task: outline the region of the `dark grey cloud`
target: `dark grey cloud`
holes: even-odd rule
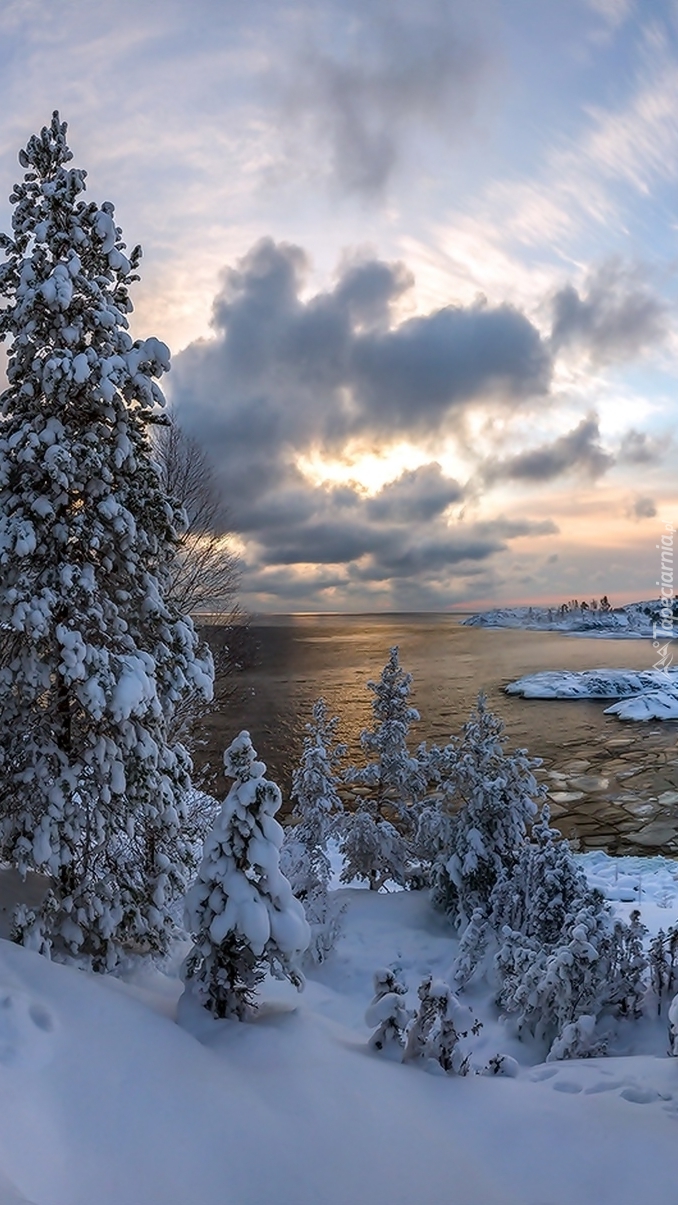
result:
[[[501,480],[511,480],[541,483],[551,480],[569,471],[577,471],[590,478],[596,478],[606,472],[615,462],[615,457],[601,446],[598,420],[594,415],[581,421],[573,430],[551,442],[502,460],[488,461],[483,468],[484,480],[489,483]]]
[[[515,407],[524,397],[548,391],[551,363],[538,331],[522,313],[509,306],[446,307],[395,326],[391,307],[413,283],[404,266],[376,261],[344,263],[334,288],[303,299],[307,259],[300,248],[263,239],[224,278],[213,311],[214,339],[196,341],[176,358],[168,390],[186,428],[209,448],[221,472],[233,519],[240,523],[264,491],[280,484],[296,454],[316,446],[341,449],[349,437],[373,440],[382,445],[398,436],[432,435],[462,416],[465,407],[478,398],[495,395],[504,406]]]
[[[659,462],[667,451],[668,440],[660,441],[651,437],[647,433],[631,429],[624,436],[621,442],[618,454],[618,459],[621,463],[638,464],[654,464]]]
[[[376,495],[368,500],[365,508],[369,518],[377,520],[396,520],[425,522],[442,513],[449,506],[463,497],[463,488],[454,480],[445,476],[439,464],[434,462],[411,471],[404,471],[399,478],[383,487]]]
[[[645,496],[637,496],[630,504],[627,513],[633,519],[639,521],[643,519],[656,517],[657,511],[656,504],[652,498]]]
[[[488,54],[471,27],[468,13],[442,0],[421,0],[415,5],[395,0],[374,0],[369,5],[346,2],[326,8],[326,22],[306,20],[304,28],[306,32],[286,74],[277,80],[285,116],[285,137],[295,158],[313,146],[316,170],[320,164],[334,182],[349,192],[372,196],[382,190],[417,131],[423,128],[449,142],[462,140],[483,97],[483,86],[488,70]]]
[[[426,316],[414,318],[387,332],[356,340],[353,358],[354,378],[366,410],[374,418],[411,431],[421,431],[440,419],[455,405],[498,391],[508,398],[519,399],[530,393],[545,393],[550,377],[550,359],[537,331],[521,312],[508,305],[492,308],[480,303],[469,307],[450,306]]]
[[[662,341],[667,331],[667,306],[648,286],[639,271],[625,267],[615,259],[603,265],[589,277],[584,291],[580,294],[574,286],[567,284],[553,298],[552,344],[554,351],[573,346],[586,350],[594,362],[601,364],[632,359],[649,347]]]
[[[422,579],[472,573],[475,566],[506,550],[509,541],[524,534],[545,534],[544,524],[474,525],[451,518],[450,507],[464,499],[464,486],[446,475],[435,460],[406,472],[370,497],[354,485],[313,486],[297,467],[300,456],[316,453],[342,455],[348,442],[381,449],[404,437],[430,443],[462,423],[469,408],[480,398],[511,412],[527,397],[548,392],[551,362],[539,332],[521,312],[508,306],[445,307],[425,316],[398,322],[396,304],[413,284],[405,267],[376,260],[344,260],[332,287],[309,297],[305,288],[309,264],[302,248],[263,239],[224,277],[213,308],[213,338],[197,341],[176,357],[169,381],[169,397],[184,428],[207,449],[216,467],[232,529],[247,539],[245,570],[247,587],[264,578],[270,594],[271,574],[309,577],[325,566],[322,591],[337,589],[335,573],[351,571],[365,582],[383,583],[413,575]]]

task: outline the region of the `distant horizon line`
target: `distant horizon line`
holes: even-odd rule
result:
[[[316,617],[325,616],[329,617],[400,616],[411,615],[454,616],[469,615],[499,610],[516,610],[533,608],[546,609],[554,609],[563,606],[562,602],[507,603],[501,602],[483,606],[471,605],[445,610],[424,609],[412,610],[287,610],[253,610],[244,614],[241,618],[243,624],[254,618],[265,617]],[[625,607],[658,601],[658,598],[634,598],[630,601],[610,604],[612,610],[620,610]],[[193,617],[197,620],[203,620],[211,616],[220,616],[218,611],[193,612]],[[581,601],[587,601],[585,595]]]

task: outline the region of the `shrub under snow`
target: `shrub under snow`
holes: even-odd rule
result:
[[[405,1033],[412,1014],[405,1004],[407,988],[394,970],[383,968],[374,973],[374,981],[375,995],[365,1014],[365,1019],[368,1026],[376,1028],[368,1044],[377,1051],[394,1050],[401,1056],[405,1045]]]

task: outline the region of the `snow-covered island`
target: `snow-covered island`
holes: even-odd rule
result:
[[[505,692],[510,695],[517,695],[527,699],[585,699],[620,700],[605,708],[605,713],[629,720],[678,720],[678,668],[670,668],[644,671],[599,669],[578,671],[545,671],[525,676],[505,686]]]
[[[529,606],[498,608],[471,615],[463,621],[465,626],[492,628],[503,628],[558,632],[610,638],[632,638],[671,639],[673,629],[678,636],[678,604],[673,604],[673,621],[667,628],[665,615],[666,603],[656,599],[636,602],[616,608],[583,604],[547,607]]]

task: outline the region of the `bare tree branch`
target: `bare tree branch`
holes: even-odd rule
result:
[[[184,507],[186,514],[186,528],[180,536],[180,547],[172,572],[167,593],[183,614],[209,614],[211,623],[233,624],[244,619],[237,597],[240,581],[240,571],[237,557],[232,550],[226,509],[222,499],[214,469],[207,455],[199,443],[183,431],[175,417],[170,415],[167,422],[155,425],[153,431],[154,452],[164,490]]]
[[[239,605],[240,569],[238,559],[231,546],[227,512],[212,463],[201,445],[183,430],[173,415],[164,416],[153,424],[152,439],[155,457],[164,491],[184,508],[187,523],[180,537],[179,550],[164,591],[183,614],[192,614],[203,626],[202,635],[210,644],[215,666],[215,691],[209,708],[196,699],[188,698],[175,714],[172,736],[189,747],[196,761],[204,762],[200,749],[205,743],[204,721],[207,714],[221,709],[233,693],[233,674],[253,658],[253,643],[249,629],[249,618]],[[204,776],[199,769],[197,785]]]

